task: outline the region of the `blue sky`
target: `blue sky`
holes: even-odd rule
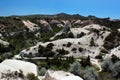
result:
[[[97,16],[98,17],[107,17],[120,19],[120,0],[0,0],[0,16],[18,15],[37,14],[52,14],[61,13],[76,14],[80,14],[84,16],[93,15]]]

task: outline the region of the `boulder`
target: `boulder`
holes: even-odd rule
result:
[[[78,76],[76,76],[71,73],[63,71],[58,71],[48,70],[45,75],[45,78],[42,80],[84,80]]]
[[[16,72],[20,72],[20,69],[22,71],[25,76],[29,73],[32,73],[36,75],[37,77],[37,69],[38,69],[36,65],[32,63],[19,60],[6,59],[8,60],[4,60],[4,61],[0,63],[0,74],[5,73],[9,72],[7,71],[13,72],[18,71]]]

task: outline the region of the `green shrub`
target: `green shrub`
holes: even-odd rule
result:
[[[110,58],[108,58],[104,60],[101,66],[103,71],[111,71],[113,67],[113,63]]]
[[[72,44],[73,43],[68,42],[67,47],[70,47]]]
[[[86,67],[91,65],[90,60],[90,56],[86,57],[81,58],[81,61],[80,62],[82,67]]]
[[[47,71],[45,67],[42,67],[39,72],[40,76],[44,76],[46,72]]]
[[[70,67],[69,72],[70,72],[76,75],[80,76],[81,68],[81,64],[80,63],[76,61],[77,62],[72,62],[74,63],[70,65]]]
[[[54,44],[53,43],[49,43],[47,46],[47,48],[53,49]]]
[[[83,32],[79,33],[81,34],[77,34],[77,38],[80,38],[84,36],[86,34]]]
[[[94,40],[95,39],[91,38],[90,44],[91,48],[93,46],[95,46]]]
[[[118,56],[117,58],[117,56],[113,54],[111,57],[111,61],[114,63],[120,60]]]
[[[28,73],[27,76],[26,76],[28,80],[38,80],[40,79],[36,76],[34,76],[36,75],[32,73]]]
[[[79,47],[78,51],[79,49],[79,52],[81,52],[83,51],[83,48]]]
[[[112,71],[111,69],[112,73],[112,76],[118,78],[116,77],[120,77],[120,61],[117,61],[113,66]]]
[[[97,59],[102,59],[102,55],[100,54],[94,57]]]
[[[68,34],[68,38],[74,38],[74,36],[72,32],[69,32]]]
[[[72,51],[76,51],[77,49],[76,48],[72,48]]]
[[[97,71],[93,68],[89,68],[91,67],[87,68],[84,75],[83,76],[85,80],[98,80],[99,75],[98,75]]]
[[[63,47],[62,49],[58,49],[56,50],[59,54],[57,55],[65,55],[70,53],[66,50],[65,51]]]

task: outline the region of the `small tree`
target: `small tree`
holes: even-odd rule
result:
[[[84,75],[83,76],[85,80],[98,80],[98,75],[97,71],[93,68],[87,68],[87,70],[86,70]]]
[[[93,46],[95,46],[94,40],[95,39],[91,38],[90,44],[91,48]]]
[[[45,49],[42,45],[39,45],[38,52],[39,52],[39,56],[43,56]]]
[[[81,34],[77,34],[77,38],[80,38],[84,36],[86,34],[83,32],[79,33]]]
[[[36,74],[30,73],[27,74],[27,79],[30,80],[39,80],[37,76],[34,75]]]
[[[32,56],[32,52],[30,52],[29,54],[29,58],[31,61]]]
[[[68,38],[74,38],[74,34],[71,32],[68,33]]]
[[[45,67],[42,67],[40,70],[40,75],[43,76],[45,75],[46,71],[47,71]]]
[[[72,51],[76,51],[77,49],[76,48],[72,48],[71,52]]]
[[[81,64],[80,63],[76,61],[77,62],[75,62],[72,64],[70,66],[69,72],[74,73],[72,74],[79,75],[80,77],[81,68]]]
[[[47,48],[53,49],[54,44],[53,43],[49,43],[47,46]]]
[[[64,55],[69,54],[69,51],[65,50],[64,49],[63,47],[62,49],[58,49],[56,50],[59,54],[57,55]]]
[[[82,67],[86,67],[91,65],[90,60],[90,56],[86,57],[84,57],[81,59],[81,63]]]
[[[83,50],[82,46],[81,48],[80,46],[78,50],[80,51],[78,52],[80,52],[84,51]]]
[[[111,57],[111,61],[114,63],[118,61],[120,59],[115,55],[113,54]]]
[[[70,47],[72,44],[73,43],[68,42],[67,47]]]
[[[120,61],[119,61],[114,64],[112,70],[111,68],[112,74],[114,77],[119,77],[120,75]]]
[[[113,67],[113,64],[110,58],[108,58],[104,60],[102,66],[101,66],[103,71],[111,71]]]

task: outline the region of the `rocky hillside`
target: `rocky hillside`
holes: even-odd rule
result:
[[[119,74],[119,70],[116,70],[119,66],[120,56],[120,20],[112,20],[109,18],[98,18],[94,16],[91,16],[85,17],[78,14],[72,15],[61,13],[62,14],[48,15],[36,15],[18,16],[0,17],[0,62],[2,62],[0,65],[2,67],[7,65],[1,65],[3,64],[5,59],[19,59],[31,62],[36,64],[38,68],[38,73],[44,77],[43,80],[48,80],[48,79],[52,80],[52,78],[56,80],[59,80],[58,78],[60,78],[60,80],[67,80],[68,79],[72,76],[79,80],[83,80],[79,77],[81,77],[86,80],[106,80],[105,74],[107,75],[108,79],[114,80],[114,77],[118,79]],[[66,77],[67,73],[63,72],[61,73],[65,73],[65,75],[61,74],[62,78],[53,75],[59,75],[61,72],[50,71],[47,69],[63,70],[71,72],[70,76]],[[78,72],[76,72],[76,65],[78,69]],[[98,75],[103,78],[98,79]],[[14,69],[10,67],[12,65],[6,68]],[[116,73],[117,74],[113,74],[115,70]],[[23,69],[24,68],[20,67],[18,68]],[[48,71],[46,73],[46,68]],[[112,77],[112,79],[110,75],[114,76]],[[87,67],[88,65],[90,69]],[[95,68],[95,72],[93,68]],[[24,74],[25,70],[23,70]],[[110,66],[113,65],[115,66]],[[18,69],[16,70],[19,71]],[[44,71],[44,76],[43,74]],[[36,73],[34,76],[35,77]],[[89,75],[92,74],[94,75]],[[73,76],[76,75],[78,76]]]

